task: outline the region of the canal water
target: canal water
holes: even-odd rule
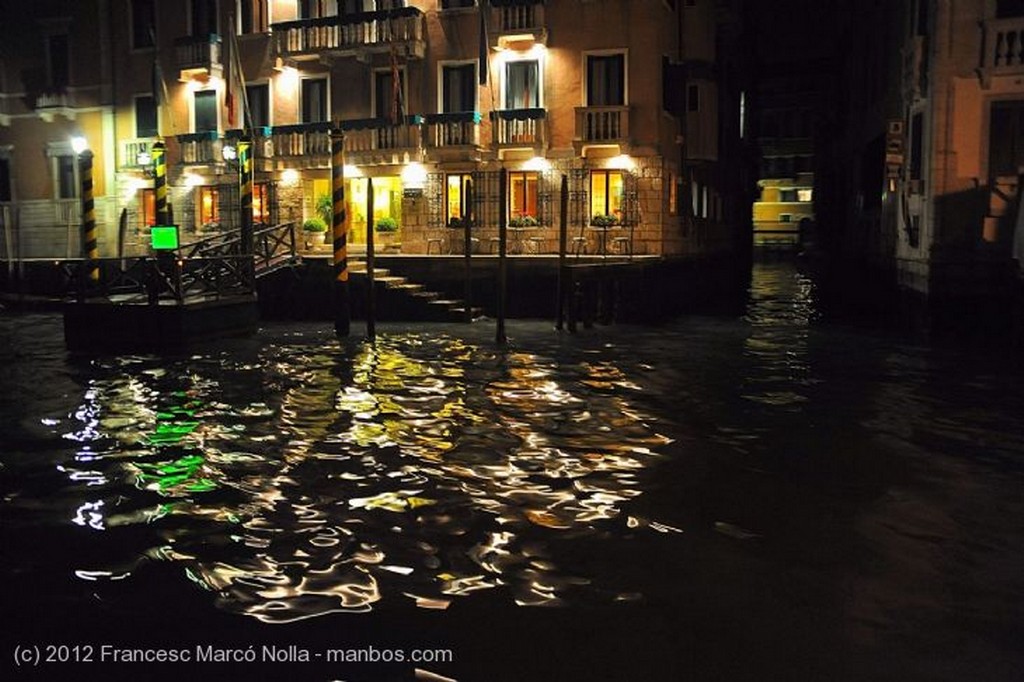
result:
[[[604,327],[569,337],[540,322],[511,322],[509,348],[497,349],[487,324],[385,326],[375,347],[356,339],[339,343],[322,324],[267,325],[255,338],[222,341],[181,356],[68,356],[57,315],[0,314],[0,500],[0,566],[4,609],[2,679],[233,679],[414,680],[434,674],[457,680],[1011,680],[1024,678],[1024,371],[1004,354],[929,347],[880,330],[831,323],[812,278],[786,262],[754,265],[744,313],[690,317],[657,327]],[[113,650],[191,652],[191,663],[111,662]],[[429,650],[436,659],[428,663],[384,662],[379,651]],[[251,648],[258,662],[230,664],[194,658],[242,654]],[[362,663],[338,662],[341,650],[371,652]]]

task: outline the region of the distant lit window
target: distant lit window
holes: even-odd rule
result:
[[[270,224],[269,183],[254,183],[252,201],[253,219],[255,223],[259,223]]]
[[[141,222],[143,227],[153,227],[156,223],[156,201],[155,190],[151,188],[143,188],[140,193],[140,214]]]
[[[197,199],[198,221],[202,227],[220,223],[219,210],[219,191],[217,187],[213,186],[201,186],[197,188]]]
[[[446,178],[446,188],[445,195],[447,224],[454,226],[462,224],[462,219],[472,216],[472,199],[473,182],[471,174],[449,174]]]
[[[803,202],[811,202],[813,195],[813,189],[801,189],[797,191],[797,197],[798,201]]]
[[[514,219],[528,216],[538,218],[538,174],[534,172],[510,172],[509,177],[509,218]]]
[[[605,215],[614,217],[621,222],[622,214],[624,190],[623,175],[622,171],[614,170],[593,170],[591,174],[590,198],[591,202],[591,216]]]

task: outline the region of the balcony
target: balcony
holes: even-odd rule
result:
[[[222,163],[222,144],[216,132],[212,131],[191,134],[179,135],[176,138],[180,148],[180,162],[185,165],[213,165]]]
[[[531,108],[529,109],[518,109],[500,110],[491,112],[492,124],[492,142],[501,157],[503,151],[516,150],[531,150],[539,154],[547,147],[546,122],[546,110],[542,108]]]
[[[629,145],[629,108],[625,106],[591,106],[576,108],[575,146],[581,151],[593,147],[624,147]]]
[[[272,127],[270,136],[274,158],[288,160],[289,167],[329,167],[331,150],[330,130],[331,126],[330,122],[316,122]]]
[[[483,116],[478,112],[459,112],[461,113],[430,114],[425,117],[426,127],[426,143],[429,149],[437,156],[464,156],[467,152],[474,153],[480,149],[480,124]]]
[[[497,39],[497,48],[507,48],[513,44],[534,43],[546,44],[547,40],[544,11],[544,0],[491,0],[491,20],[490,24]]]
[[[221,77],[223,72],[221,39],[219,35],[210,34],[206,36],[188,36],[177,39],[174,45],[176,66],[179,71],[179,80],[183,82],[194,80],[205,82],[211,77]]]
[[[151,168],[152,158],[152,147],[160,138],[152,137],[150,138],[126,139],[120,141],[118,147],[118,169],[123,170],[142,170]]]
[[[340,122],[345,135],[346,163],[360,165],[403,163],[422,154],[422,132],[423,116],[408,116],[395,126],[386,118],[353,119]],[[283,126],[274,126],[271,133],[273,154],[276,159],[285,160],[289,167],[326,167],[330,165],[331,145],[329,121]]]
[[[421,59],[425,52],[425,37],[424,14],[416,7],[406,7],[397,9],[374,11],[278,23],[272,25],[275,55],[300,60],[319,59],[323,56],[334,57],[358,56],[363,57],[376,52],[388,52],[392,45],[402,48],[405,55]]]
[[[270,126],[258,126],[249,131],[234,129],[225,131],[223,144],[232,146],[237,148],[238,142],[248,134],[252,144],[251,149],[252,158],[255,162],[254,166],[256,170],[270,170],[269,160],[273,157],[272,130]]]
[[[36,97],[34,110],[44,122],[52,122],[57,115],[63,116],[69,120],[74,120],[76,112],[73,95],[64,89],[41,93]]]

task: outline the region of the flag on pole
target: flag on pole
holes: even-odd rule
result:
[[[487,16],[489,13],[489,5],[488,0],[480,0],[479,5],[479,64],[478,68],[479,82],[481,86],[487,85],[489,68],[488,62]]]
[[[228,127],[232,129],[236,128],[236,109],[235,104],[234,81],[236,74],[235,62],[236,54],[234,39],[234,19],[229,16],[228,41],[229,57],[227,65],[228,72],[228,76],[226,80],[225,99],[225,104],[227,111],[227,117]]]

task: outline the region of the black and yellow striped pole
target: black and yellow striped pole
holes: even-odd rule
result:
[[[348,284],[349,276],[347,257],[347,244],[348,218],[346,206],[344,183],[344,133],[338,127],[331,130],[332,168],[331,166],[333,216],[332,221],[334,275],[333,296],[335,331],[338,336],[348,336],[350,332],[350,310]]]
[[[85,268],[86,276],[90,282],[98,282],[99,278],[98,249],[93,182],[93,153],[89,150],[83,150],[79,156],[79,164],[81,187],[82,221],[82,255],[85,260]]]
[[[156,225],[170,225],[167,197],[166,170],[166,148],[163,142],[158,142],[153,145],[151,153],[154,172],[154,184],[156,219]]]
[[[253,181],[252,142],[247,138],[243,138],[238,141],[237,155],[239,167],[240,246],[240,255],[246,257],[244,269],[250,284],[254,284],[254,263],[252,259],[254,252],[253,197]]]

